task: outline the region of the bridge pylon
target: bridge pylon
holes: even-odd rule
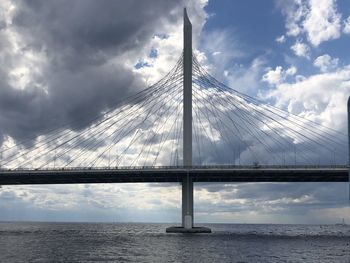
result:
[[[193,182],[191,174],[189,172],[192,166],[192,25],[189,19],[185,7],[184,12],[183,43],[184,43],[183,52],[183,166],[188,169],[187,173],[182,179],[182,227],[171,227],[166,229],[166,232],[185,233],[210,233],[211,229],[204,227],[194,227],[193,223],[194,219],[193,214]]]

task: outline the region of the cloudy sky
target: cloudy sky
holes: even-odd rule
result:
[[[201,0],[185,1],[176,0],[118,1],[20,1],[0,0],[0,146],[17,142],[30,137],[44,136],[49,128],[67,125],[69,130],[79,130],[90,125],[91,117],[115,107],[115,102],[139,91],[162,78],[175,64],[182,52],[182,9],[186,5],[192,22],[195,54],[204,67],[219,80],[241,92],[268,102],[292,113],[346,133],[346,100],[350,93],[350,56],[348,49],[350,38],[350,2],[326,0],[210,1]],[[107,184],[103,185],[32,186],[5,186],[0,189],[0,220],[105,221],[180,222],[180,189],[178,184]],[[348,204],[348,185],[344,183],[268,184],[195,184],[195,217],[197,222],[296,223],[333,223],[345,218],[350,219]]]

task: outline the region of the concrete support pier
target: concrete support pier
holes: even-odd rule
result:
[[[193,227],[193,184],[192,179],[188,173],[187,176],[183,178],[182,185],[182,227],[186,228],[188,229]]]
[[[190,228],[178,227],[170,227],[166,229],[167,234],[168,233],[181,233],[186,234],[205,233],[211,233],[211,229],[206,227],[194,227]]]
[[[186,9],[184,9],[184,27],[183,34],[184,38],[183,71],[183,166],[190,168],[192,165],[192,25],[187,14]],[[182,227],[171,227],[166,229],[166,232],[171,233],[209,233],[212,231],[208,228],[202,227],[193,227],[193,183],[191,175],[188,172],[187,175],[182,178]]]

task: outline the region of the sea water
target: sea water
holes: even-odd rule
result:
[[[166,234],[165,229],[171,224],[125,223],[33,223],[1,222],[0,227],[0,262],[202,262],[339,262],[350,263],[350,226],[332,225],[285,225],[263,224],[202,224],[212,229],[213,233],[209,234]]]

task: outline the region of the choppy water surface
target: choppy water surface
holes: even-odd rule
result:
[[[170,225],[162,224],[110,224],[100,223],[96,224],[88,223],[0,223],[0,262],[202,262],[341,262],[350,263],[350,226],[324,225],[253,225],[247,224],[223,225],[219,224],[211,225],[204,225],[212,228],[213,234],[165,234],[165,228]]]

